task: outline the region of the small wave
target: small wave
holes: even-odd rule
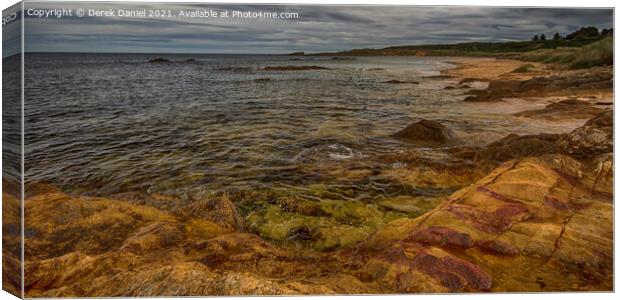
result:
[[[331,153],[330,152],[329,157],[336,160],[344,160],[349,159],[354,157],[354,155],[347,155]]]
[[[294,158],[295,161],[304,162],[326,160],[344,160],[363,156],[363,154],[354,150],[350,147],[332,140],[330,143],[320,142],[315,140],[315,141],[306,143],[307,145],[303,146],[301,151]]]
[[[327,147],[332,151],[334,152],[328,152],[328,157],[337,160],[342,160],[349,159],[355,157],[355,155],[354,151],[350,148],[341,144],[332,144]]]

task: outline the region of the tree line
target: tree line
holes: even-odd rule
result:
[[[588,39],[599,38],[609,36],[613,36],[613,28],[606,28],[599,31],[598,27],[591,26],[587,27],[581,27],[580,29],[565,36],[563,36],[556,32],[551,39],[556,40],[565,40],[584,39]],[[544,41],[548,39],[544,33],[540,35],[535,35],[532,37],[532,41]]]

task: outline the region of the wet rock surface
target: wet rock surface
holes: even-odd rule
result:
[[[456,139],[454,134],[450,129],[438,122],[430,120],[421,120],[420,122],[414,123],[403,129],[395,133],[393,136],[400,139],[415,143],[428,144],[447,144],[455,142]]]
[[[406,167],[372,172],[375,176],[415,187],[454,188],[450,193],[424,196],[392,195],[375,202],[330,200],[330,191],[315,187],[314,197],[303,199],[283,193],[258,191],[241,195],[222,195],[207,199],[181,199],[155,194],[125,193],[103,198],[70,195],[46,184],[27,185],[26,214],[26,295],[30,297],[79,296],[154,296],[411,293],[415,292],[546,291],[609,291],[613,289],[613,155],[610,149],[613,113],[605,111],[570,133],[559,135],[510,136],[475,151],[477,157],[454,153],[453,165],[432,163],[414,158],[404,161],[405,154],[383,159],[406,162]],[[477,172],[465,172],[467,164]],[[427,197],[428,206],[424,208],[422,197]]]
[[[478,161],[485,160],[499,162],[507,161],[513,159],[521,158],[531,156],[538,156],[544,154],[557,152],[556,141],[562,136],[558,134],[543,134],[519,136],[520,135],[512,134],[488,145],[484,148],[474,152],[471,158]]]
[[[499,79],[491,80],[487,88],[482,90],[472,90],[469,92],[470,96],[466,97],[464,101],[477,102],[500,101],[507,98],[514,98],[552,96],[567,95],[567,96],[599,90],[610,90],[613,86],[613,71],[608,68],[591,68],[591,69],[567,72],[548,76],[539,76],[523,80],[513,79]]]
[[[572,99],[567,99],[552,103],[546,106],[545,108],[537,110],[531,110],[517,113],[514,115],[535,118],[540,118],[550,120],[560,120],[570,118],[579,119],[592,117],[603,111],[604,109],[597,107],[593,104],[587,101]]]
[[[392,80],[387,80],[389,81],[385,81],[382,83],[393,84],[417,84],[420,82],[414,81],[410,81]]]
[[[380,158],[382,166],[374,166],[365,159],[301,168],[307,175],[338,183],[337,187],[317,184],[298,187],[303,193],[262,190],[196,199],[130,191],[98,198],[67,193],[45,183],[26,186],[25,289],[27,297],[164,296],[410,293],[421,292],[476,292],[607,291],[613,290],[613,111],[598,108],[580,98],[553,103],[540,110],[528,112],[522,116],[549,119],[594,117],[567,134],[510,135],[488,145],[463,147],[454,143],[454,133],[438,122],[422,120],[394,135],[424,147],[437,146],[446,156],[434,161],[408,152],[387,154]],[[506,98],[574,94],[608,88],[611,80],[605,69],[569,72],[553,77],[542,73],[500,76],[516,68],[511,62],[496,71],[499,61],[491,61],[493,68],[478,69],[478,73],[465,76],[444,74],[432,78],[440,80],[462,80],[459,84],[489,81],[489,89],[470,92],[477,101],[494,101]],[[5,233],[4,244],[19,250],[19,235]],[[250,72],[254,68],[222,68],[234,72]],[[5,276],[9,283],[19,284],[19,277]],[[3,264],[12,265],[17,261],[3,256]],[[10,202],[12,211],[18,211],[18,201]],[[323,70],[316,66],[305,66],[302,70]]]
[[[329,70],[329,68],[318,66],[303,66],[292,65],[288,66],[268,66],[263,69],[266,71],[296,71],[315,70]]]
[[[546,154],[564,154],[583,162],[588,162],[597,156],[613,152],[613,110],[606,110],[599,113],[579,127],[567,134],[549,134],[523,135],[511,134],[497,141],[482,147],[458,147],[448,150],[453,156],[477,162],[496,163],[514,159],[532,156],[540,156]]]
[[[611,185],[592,189],[591,182],[610,182],[611,174],[600,169],[610,170],[611,159],[600,158],[600,163],[592,168],[564,155],[545,155],[540,157],[508,161],[474,184],[454,193],[429,212],[415,218],[398,218],[380,227],[366,238],[340,250],[319,252],[303,247],[273,243],[256,234],[229,230],[230,218],[204,218],[211,215],[230,215],[227,205],[199,205],[201,213],[196,215],[196,206],[188,206],[190,213],[175,216],[154,208],[110,199],[70,196],[59,191],[48,191],[32,196],[27,201],[27,227],[26,290],[28,296],[104,296],[205,295],[339,293],[370,293],[506,291],[612,290],[612,204]],[[311,240],[317,233],[307,227],[297,226],[283,233],[290,239]]]

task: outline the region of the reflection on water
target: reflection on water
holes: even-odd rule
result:
[[[318,162],[352,160],[413,147],[388,137],[392,133],[421,118],[438,120],[454,130],[465,143],[486,143],[512,133],[566,132],[580,124],[548,123],[506,116],[507,112],[531,107],[530,103],[518,100],[495,104],[462,102],[462,91],[442,89],[452,81],[423,79],[450,65],[445,60],[434,58],[368,57],[337,61],[328,57],[247,56],[235,55],[163,55],[176,63],[145,63],[157,55],[119,54],[26,54],[26,174],[28,181],[45,181],[103,194],[135,189],[163,193],[206,193],[250,189],[263,186],[292,186],[320,181],[320,175],[301,171],[301,166]],[[275,65],[318,65],[330,70],[288,71],[263,71],[263,67]],[[421,84],[388,84],[388,80],[417,81]],[[181,62],[192,57],[196,62]]]

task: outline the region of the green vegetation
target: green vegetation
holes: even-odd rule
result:
[[[571,68],[587,68],[596,66],[609,65],[613,65],[613,39],[608,37],[582,47],[575,48],[563,47],[555,49],[545,49],[507,56],[507,58],[513,58],[528,61],[548,63],[557,63],[567,65]]]
[[[364,56],[455,56],[492,57],[514,59],[526,61],[563,64],[571,68],[586,68],[613,64],[613,28],[600,30],[595,27],[583,27],[578,30],[568,34],[564,37],[557,32],[548,38],[545,34],[536,35],[529,41],[499,42],[474,42],[451,44],[412,45],[402,46],[394,46],[381,49],[356,49],[335,53],[322,53],[317,55]],[[532,67],[524,66],[518,68],[513,72],[526,72]]]
[[[446,50],[472,52],[500,53],[507,52],[523,52],[544,49],[552,49],[560,47],[580,47],[589,44],[598,40],[598,38],[587,37],[589,38],[569,40],[564,39],[556,40],[543,40],[529,41],[507,42],[475,42],[452,44],[423,45],[417,46],[405,46],[389,47],[382,50]]]
[[[605,31],[609,29],[605,29],[600,34],[598,28],[590,26],[591,27],[582,27],[578,30],[574,32],[567,35],[566,38],[568,40],[578,39],[591,38],[595,38],[599,37],[604,36],[608,33]]]

